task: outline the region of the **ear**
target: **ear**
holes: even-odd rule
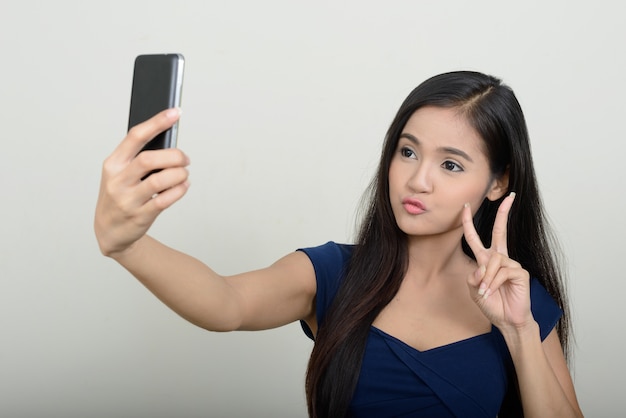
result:
[[[487,193],[486,198],[492,201],[496,201],[502,197],[508,192],[509,180],[509,169],[508,167],[502,175],[498,177],[493,179],[489,189]]]

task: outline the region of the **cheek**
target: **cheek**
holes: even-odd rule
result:
[[[396,163],[395,165],[393,161],[392,162],[388,171],[388,187],[390,191],[390,192],[399,186],[398,183],[398,170],[397,165]]]
[[[468,203],[471,205],[473,211],[475,209],[477,210],[487,196],[485,189],[482,187],[477,187],[475,183],[465,188],[459,193],[457,195],[457,199],[462,200],[461,205]]]

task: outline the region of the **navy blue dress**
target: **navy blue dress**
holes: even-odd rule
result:
[[[510,354],[502,336],[496,327],[492,327],[491,332],[425,351],[420,351],[372,326],[367,341],[359,378],[350,407],[350,415],[355,418],[416,417],[497,417],[507,390],[516,379]],[[344,268],[352,253],[352,246],[329,242],[323,246],[301,249],[311,260],[315,270],[317,283],[316,310],[317,323],[322,325],[324,317],[336,294],[343,275]],[[541,340],[545,339],[554,327],[562,314],[560,308],[537,280],[533,279],[531,283],[531,311],[540,328]],[[302,322],[305,333],[313,339],[312,331]]]

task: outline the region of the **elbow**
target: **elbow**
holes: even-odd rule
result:
[[[207,331],[224,333],[242,329],[242,321],[238,308],[231,306],[222,310],[218,313],[212,312],[179,312],[180,316],[187,321]]]

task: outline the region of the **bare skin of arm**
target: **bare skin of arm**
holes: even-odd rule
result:
[[[103,164],[102,177],[94,224],[95,233],[102,253],[116,260],[131,273],[164,303],[184,318],[199,326],[213,331],[252,330],[272,328],[302,319],[314,325],[314,300],[316,289],[315,275],[312,264],[305,254],[297,252],[286,256],[267,268],[228,277],[220,275],[198,260],[166,246],[146,234],[148,230],[159,214],[184,196],[189,187],[187,166],[190,160],[178,149],[139,152],[145,143],[178,120],[180,113],[177,109],[169,109],[134,127]],[[143,176],[156,169],[163,169],[142,181]]]
[[[181,316],[197,326],[213,331],[258,330],[278,327],[301,319],[310,322],[314,317],[315,274],[311,262],[305,254],[300,252],[291,253],[266,268],[227,277],[219,275],[199,260],[170,248],[146,235],[136,242],[131,251],[113,257],[164,303]]]
[[[512,332],[503,332],[506,341],[512,356],[518,378],[524,414],[528,417],[582,417],[583,415],[577,400],[574,387],[563,353],[556,330],[552,331],[542,343],[540,339],[538,325],[534,323],[525,328],[516,329]]]

